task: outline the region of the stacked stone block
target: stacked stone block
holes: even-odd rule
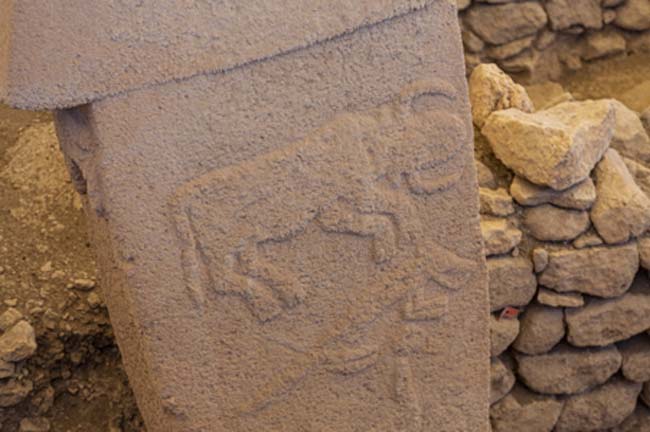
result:
[[[632,51],[648,51],[650,47],[650,3],[646,0],[486,0],[458,0],[458,6],[462,23],[467,65],[469,72],[480,63],[495,62],[506,72],[535,80],[558,77],[565,71],[579,69],[584,62]]]
[[[523,87],[516,84],[493,63],[477,66],[470,79],[470,94],[477,133],[477,163],[480,183],[481,223],[487,255],[491,309],[492,425],[494,431],[639,431],[650,424],[647,407],[650,400],[650,283],[647,275],[650,237],[650,201],[648,184],[650,140],[638,114],[616,100],[547,102],[538,99],[539,111]]]

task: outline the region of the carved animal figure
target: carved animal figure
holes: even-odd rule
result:
[[[281,313],[283,307],[295,307],[304,295],[304,290],[293,276],[278,273],[271,264],[260,259],[257,253],[258,245],[266,241],[288,239],[302,231],[307,224],[315,220],[327,231],[344,232],[372,238],[374,260],[379,263],[389,260],[395,253],[398,230],[408,230],[414,218],[409,218],[408,203],[397,189],[378,186],[382,180],[396,186],[405,180],[412,193],[432,193],[454,182],[462,172],[457,171],[441,178],[427,179],[427,171],[454,158],[466,135],[462,121],[454,115],[431,106],[427,98],[455,98],[455,90],[445,82],[434,80],[412,84],[395,100],[365,112],[340,115],[302,140],[276,151],[239,165],[217,170],[192,181],[179,189],[171,201],[183,253],[183,266],[188,287],[198,299],[204,298],[204,286],[220,294],[241,296],[261,323],[269,321]]]
[[[440,108],[439,100],[453,101],[456,90],[445,82],[433,80],[411,84],[394,100],[370,110],[340,115],[299,141],[244,163],[210,172],[179,188],[171,201],[171,208],[181,245],[185,281],[190,292],[202,304],[209,293],[240,298],[262,326],[270,322],[284,311],[299,306],[307,291],[298,276],[279,271],[259,253],[260,244],[287,241],[297,236],[312,222],[325,232],[349,234],[369,238],[372,259],[382,270],[382,281],[387,287],[373,312],[306,352],[296,349],[304,358],[300,372],[258,390],[258,401],[239,408],[241,414],[258,412],[283,397],[309,374],[323,368],[332,373],[347,375],[359,373],[373,366],[381,356],[389,356],[393,365],[392,398],[406,410],[404,431],[422,431],[422,415],[409,358],[415,352],[426,351],[426,336],[415,346],[402,340],[382,340],[381,332],[398,320],[401,334],[409,331],[408,327],[439,318],[446,312],[447,291],[461,288],[473,271],[473,262],[422,236],[421,222],[412,202],[414,198],[442,190],[454,184],[463,171],[440,169],[453,161],[466,138],[465,125],[454,113]],[[429,281],[439,287],[437,291],[424,288]],[[397,310],[398,318],[386,319]]]

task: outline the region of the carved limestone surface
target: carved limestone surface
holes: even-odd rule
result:
[[[26,96],[62,92],[47,100],[58,105],[90,97],[88,105],[60,111],[56,117],[57,130],[78,188],[84,194],[106,302],[125,366],[149,432],[430,432],[488,432],[489,368],[488,297],[478,213],[479,203],[472,149],[472,132],[456,4],[454,0],[417,0],[299,1],[249,0],[245,1],[108,1],[97,7],[123,11],[125,17],[83,28],[87,45],[108,33],[115,37],[64,71],[65,82],[79,83],[79,88],[44,83]],[[110,66],[90,75],[100,87],[88,87],[75,70],[91,67],[96,54],[109,51],[116,56],[97,59],[101,65],[120,65],[102,81]],[[36,17],[40,8],[28,1],[13,1],[15,17]],[[22,96],[16,59],[11,87],[15,103],[31,102]],[[82,2],[65,17],[96,16]],[[44,39],[16,28],[26,42]],[[164,6],[179,13],[171,16],[161,14]],[[60,21],[50,20],[44,32]],[[62,15],[56,7],[47,12]]]
[[[412,83],[395,99],[368,111],[340,114],[302,140],[241,164],[210,172],[178,188],[170,204],[181,250],[186,287],[190,296],[204,309],[229,297],[236,298],[235,308],[244,308],[258,321],[258,336],[268,344],[286,350],[297,361],[284,378],[263,384],[254,398],[238,401],[229,415],[245,415],[266,409],[277,400],[284,398],[308,376],[324,371],[344,375],[362,373],[380,362],[390,362],[394,379],[388,382],[387,397],[404,407],[404,423],[409,431],[421,431],[422,408],[418,401],[421,392],[413,378],[408,357],[414,352],[440,354],[429,350],[435,334],[420,335],[405,345],[406,336],[423,323],[444,319],[450,295],[462,288],[477,270],[476,263],[427,238],[415,213],[420,196],[440,193],[453,187],[466,169],[457,159],[468,132],[461,118],[440,108],[440,101],[455,101],[457,91],[445,81],[432,80]],[[300,261],[307,258],[294,241],[309,231],[316,231],[343,247],[352,242],[360,245],[358,260],[373,264],[366,281],[348,286],[349,316],[323,322],[316,308],[325,286],[315,285],[307,270],[301,270]],[[303,325],[305,320],[313,320],[321,327],[319,336],[311,340],[279,334],[278,327]],[[263,252],[280,243],[296,252],[290,256]],[[322,247],[316,243],[309,248]]]

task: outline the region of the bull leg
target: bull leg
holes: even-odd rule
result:
[[[257,242],[250,242],[239,256],[242,273],[252,282],[265,285],[267,290],[274,293],[284,306],[291,308],[295,307],[304,300],[305,294],[304,288],[293,275],[280,271],[271,263],[259,256]]]

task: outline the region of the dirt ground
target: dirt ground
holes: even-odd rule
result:
[[[10,432],[18,430],[19,421],[24,418],[44,417],[52,424],[50,430],[66,432],[140,431],[144,430],[122,366],[99,288],[94,286],[95,266],[86,234],[85,220],[80,201],[71,185],[58,147],[51,118],[48,114],[18,112],[0,106],[0,314],[12,305],[21,312],[35,328],[38,346],[37,354],[19,365],[18,379],[32,384],[34,389],[30,396],[17,405],[0,409],[0,430]]]
[[[19,379],[33,383],[34,392],[17,405],[0,409],[0,430],[10,432],[17,431],[22,418],[46,417],[54,432],[126,432],[145,431],[121,364],[106,311],[101,298],[101,287],[95,285],[95,267],[86,233],[85,219],[78,199],[67,176],[55,137],[51,117],[47,114],[16,111],[0,106],[0,313],[12,306],[24,314],[37,331],[38,353],[19,366]],[[633,56],[606,60],[592,64],[563,80],[562,84],[578,99],[617,96],[638,111],[650,105],[650,57]]]

